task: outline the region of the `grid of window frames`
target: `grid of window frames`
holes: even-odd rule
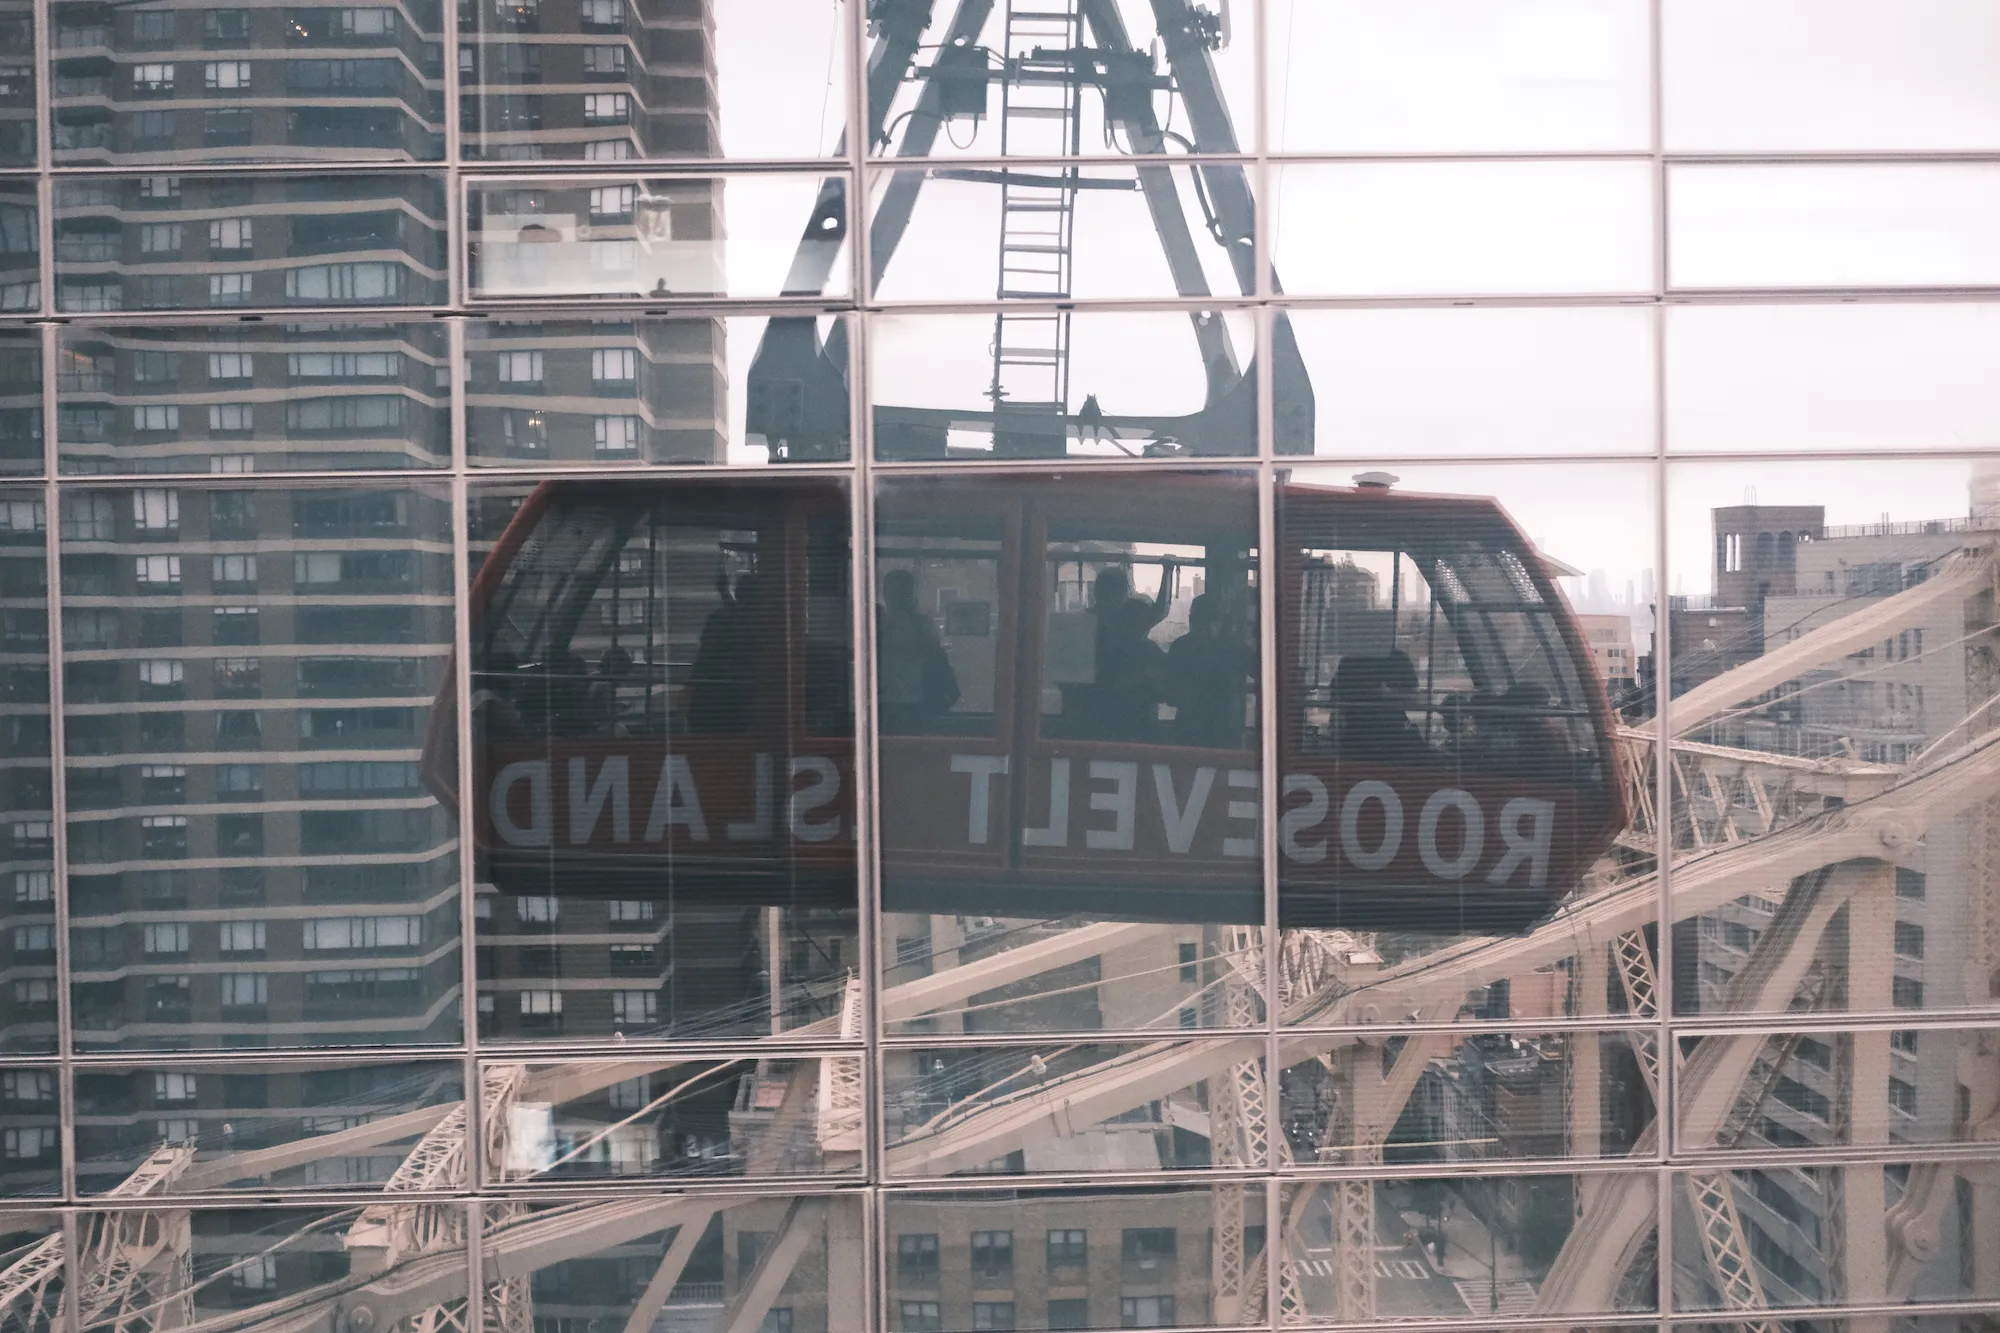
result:
[[[0,0],[0,1329],[7,1333],[601,1333],[888,1333],[1367,1324],[1960,1332],[2000,1325],[2000,612],[2000,12],[1984,0],[387,0],[229,7],[230,0]]]

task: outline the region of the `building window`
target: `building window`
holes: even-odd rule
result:
[[[973,1306],[973,1330],[1013,1330],[1015,1326],[1014,1302],[990,1302],[974,1301]]]
[[[1175,1325],[1175,1301],[1172,1295],[1123,1296],[1120,1301],[1120,1325],[1124,1328],[1166,1328]]]
[[[254,229],[253,219],[246,217],[234,217],[214,220],[209,223],[209,245],[211,252],[242,251],[252,248]]]
[[[1052,1229],[1047,1233],[1046,1248],[1046,1261],[1049,1268],[1083,1266],[1087,1261],[1087,1232],[1080,1228]]]
[[[1062,1333],[1069,1330],[1083,1330],[1090,1327],[1090,1322],[1087,1298],[1051,1298],[1047,1306],[1047,1324],[1052,1333]]]
[[[897,1236],[897,1273],[903,1277],[925,1277],[935,1275],[939,1265],[939,1236],[935,1233],[907,1233]]]
[[[597,416],[593,423],[594,448],[600,456],[622,457],[636,455],[640,430],[640,420],[635,415]]]
[[[592,379],[600,383],[625,383],[634,381],[636,377],[637,353],[633,348],[601,349],[592,352]]]
[[[1173,1260],[1177,1253],[1177,1234],[1175,1229],[1170,1227],[1125,1228],[1122,1237],[1122,1253],[1125,1262],[1148,1266]]]
[[[943,1326],[940,1303],[932,1301],[900,1301],[899,1306],[899,1327],[902,1333],[941,1333]]]
[[[538,384],[542,381],[544,373],[543,353],[536,351],[503,352],[496,356],[497,378],[500,383],[527,383]]]
[[[266,947],[266,923],[262,921],[223,921],[220,926],[219,947],[223,953],[262,952]]]
[[[978,1272],[992,1272],[1011,1269],[1013,1265],[1013,1233],[1008,1230],[972,1231],[970,1239],[970,1260],[972,1269]]]
[[[248,90],[251,80],[251,67],[248,61],[208,62],[204,67],[204,87],[213,91],[231,91]]]

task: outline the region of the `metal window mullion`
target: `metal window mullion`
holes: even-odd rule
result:
[[[1657,1075],[1655,1196],[1656,1314],[1664,1331],[1673,1307],[1674,1155],[1676,1134],[1674,1108],[1677,1067],[1674,1025],[1673,914],[1671,892],[1673,825],[1668,697],[1671,685],[1668,537],[1666,302],[1670,276],[1667,189],[1664,137],[1663,0],[1648,0],[1649,123],[1653,196],[1653,454],[1652,458],[1655,580],[1654,636],[1656,741],[1652,779],[1655,817],[1657,947],[1655,973]]]
[[[1277,582],[1281,565],[1276,546],[1276,470],[1267,462],[1258,468],[1256,497],[1259,557],[1258,684],[1261,798],[1259,802],[1261,855],[1265,1070],[1264,1127],[1267,1160],[1259,1164],[1265,1173],[1264,1199],[1266,1324],[1275,1333],[1281,1318],[1280,1252],[1284,1211],[1278,1172],[1282,1133],[1279,1021],[1282,998],[1278,980],[1282,941],[1279,923],[1279,847],[1276,834],[1280,790],[1276,644]],[[1257,401],[1260,453],[1269,454],[1273,408],[1268,392],[1261,392]]]

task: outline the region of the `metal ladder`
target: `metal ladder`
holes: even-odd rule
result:
[[[1079,88],[1072,55],[1084,44],[1080,0],[1009,0],[1005,20],[1000,125],[1002,155],[1075,155],[1080,147]],[[1061,456],[1067,451],[1070,321],[1068,311],[1002,312],[996,315],[993,342],[994,453],[1003,456]],[[1008,168],[1003,175],[997,296],[1003,300],[1064,301],[1069,300],[1077,170],[1021,172]]]

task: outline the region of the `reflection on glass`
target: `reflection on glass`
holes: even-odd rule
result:
[[[58,1085],[61,1075],[58,1069],[0,1066],[0,1197],[22,1197],[60,1194],[62,1155]],[[5,1256],[5,1242],[0,1240],[0,1272],[7,1272],[13,1260]],[[7,1315],[16,1316],[18,1312],[7,1308]],[[9,1229],[0,1222],[0,1234]]]
[[[444,126],[441,14],[437,3],[349,8],[212,7],[185,0],[128,8],[84,0],[58,0],[53,6],[53,149],[58,165],[206,165],[266,161],[331,162],[412,162],[442,158]]]
[[[1253,455],[1256,449],[1255,335],[1248,312],[1196,311],[1183,314],[1083,313],[1056,310],[974,315],[885,317],[871,324],[875,454],[884,460]]]
[[[465,1203],[449,1201],[346,1207],[230,1208],[85,1212],[79,1215],[79,1285],[88,1293],[79,1326],[94,1333],[109,1333],[139,1320],[173,1320],[177,1325],[267,1327],[288,1323],[324,1326],[365,1307],[381,1329],[424,1328],[463,1321],[467,1294]],[[186,1170],[192,1149],[164,1147],[147,1161],[148,1192]]]
[[[1652,176],[1643,161],[1360,163],[1285,166],[1278,171],[1273,264],[1284,291],[1295,294],[1417,296],[1465,294],[1645,293],[1654,289]]]
[[[39,209],[31,183],[16,181],[0,184],[0,314],[29,315],[39,313],[41,305]],[[0,20],[0,30],[4,30],[4,20]]]
[[[1281,918],[1286,924],[1431,930],[1517,929],[1539,918],[1575,888],[1626,821],[1625,795],[1611,779],[1617,765],[1611,708],[1582,624],[1553,582],[1554,569],[1495,500],[1481,496],[1409,494],[1393,489],[1388,473],[1363,473],[1356,488],[1287,484],[1280,494],[1279,532],[1285,559],[1282,632],[1285,801],[1281,823]]]
[[[922,1031],[1148,1029],[1254,1023],[1261,1012],[1256,967],[1237,955],[1254,944],[1259,917],[1254,492],[1247,478],[1069,476],[958,484],[923,481],[884,483],[877,497],[877,688],[882,725],[881,790],[887,985],[885,1015]]]
[[[434,324],[291,323],[287,324],[156,328],[65,328],[57,355],[58,433],[62,469],[68,473],[247,473],[255,471],[423,468],[441,466],[450,456],[450,383],[445,328]]]
[[[0,167],[33,167],[37,161],[35,8],[31,0],[8,0],[0,5],[0,65]]]
[[[1287,1055],[1316,1047],[1314,1054],[1282,1071],[1280,1114],[1290,1161],[1300,1164],[1426,1163],[1612,1157],[1653,1149],[1654,1092],[1644,1060],[1655,1031],[1560,1030],[1539,1032],[1527,1028],[1460,1035],[1412,1034],[1369,1045],[1352,1036],[1288,1038]],[[1524,974],[1508,982],[1508,1007],[1516,1018],[1565,1016],[1565,978],[1559,971]],[[1381,1096],[1386,1087],[1405,1100]]]
[[[870,256],[877,297],[885,301],[1062,301],[1080,299],[1247,296],[1255,292],[1253,203],[1247,167],[1229,164],[1212,166],[967,169],[902,169],[886,172],[872,202]]]
[[[0,489],[0,812],[0,946],[0,1051],[51,1052],[56,1048],[56,942],[49,685],[49,652],[45,497],[39,489]]]
[[[219,1064],[87,1068],[75,1074],[78,1189],[91,1195],[117,1191],[160,1153],[193,1152],[189,1161],[152,1190],[153,1194],[227,1190],[456,1189],[465,1185],[457,1159],[432,1162],[432,1149],[460,1130],[452,1114],[461,1107],[461,1066],[443,1063],[398,1065],[279,1064],[240,1060]]]
[[[0,331],[0,474],[38,474],[43,468],[43,436],[41,394],[42,375],[39,339],[31,329]]]
[[[871,149],[904,157],[968,157],[1251,152],[1255,146],[1255,19],[1249,12],[1198,7],[1156,8],[1140,0],[1108,0],[1104,4],[1011,11],[1001,7],[881,7],[869,16],[871,43],[867,97]]]
[[[1234,1041],[1113,1045],[891,1048],[882,1052],[886,1164],[890,1176],[1131,1172],[1261,1166],[1262,1124],[1244,1122],[1261,1114],[1264,1062],[1257,1038]]]
[[[178,176],[65,178],[54,190],[58,310],[81,314],[135,310],[429,305],[443,300],[446,292],[444,190],[440,177],[405,173],[396,175]]]
[[[535,0],[530,3],[459,0],[461,123],[466,156],[498,161],[773,157],[798,159],[836,155],[844,127],[846,9],[800,0],[713,4],[695,12],[664,0]]]
[[[844,177],[774,174],[724,177],[591,177],[474,183],[468,188],[468,287],[474,299],[597,298],[650,299],[845,295],[849,277],[845,255],[847,190]]]
[[[805,462],[845,460],[850,450],[849,326],[836,316],[791,316],[565,321],[479,321],[466,328],[467,446],[474,462],[494,465]]]
[[[1637,0],[1272,0],[1265,9],[1272,152],[1401,152],[1646,151],[1650,138],[1648,6]]]
[[[1267,1318],[1262,1280],[1265,1202],[1262,1186],[1227,1183],[1206,1186],[1177,1181],[1141,1189],[994,1190],[892,1195],[885,1198],[884,1237],[889,1328],[896,1333],[969,1333],[991,1329],[1068,1330],[1262,1324]]]
[[[481,888],[481,1029],[494,1038],[602,1035],[701,1037],[803,1030],[859,1037],[853,799],[848,510],[844,486],[831,481],[636,484],[627,480],[479,488],[472,497],[473,546],[483,557],[473,607],[474,773]],[[433,728],[428,765],[434,781],[456,786],[450,727]]]
[[[1301,392],[1279,379],[1275,394],[1278,451],[1361,457],[1602,454],[1651,454],[1655,433],[1653,312],[1639,307],[1579,308],[1435,308],[1295,310],[1288,317],[1311,388]]]
[[[488,1065],[484,1077],[488,1124],[506,1123],[505,1152],[488,1159],[488,1176],[496,1183],[561,1183],[592,1180],[681,1180],[744,1176],[847,1174],[859,1170],[864,1129],[860,1055],[770,1055],[718,1061],[628,1060],[610,1063]]]
[[[1674,305],[1667,308],[1667,446],[1676,451],[1950,450],[1989,446],[2000,439],[2000,304],[1948,302],[1887,302],[1783,305]]]
[[[1299,1302],[1311,1319],[1370,1322],[1378,1316],[1412,1321],[1647,1312],[1657,1308],[1656,1181],[1651,1174],[1557,1175],[1493,1175],[1298,1184],[1284,1191],[1280,1267],[1291,1268]],[[1375,1242],[1362,1254],[1341,1253],[1364,1237]]]
[[[1740,1304],[1743,1291],[1753,1292],[1751,1304],[1775,1308],[1988,1300],[2000,1297],[2000,1276],[1970,1238],[1977,1167],[1940,1161],[1849,1164],[1683,1172],[1673,1182],[1672,1206],[1681,1235],[1704,1230],[1703,1244],[1676,1250],[1671,1281],[1676,1309],[1702,1312]]]
[[[1667,196],[1671,286],[1694,289],[1874,287],[1916,288],[2000,285],[2000,249],[1991,239],[2000,228],[2000,163],[1798,164],[1777,165],[1678,165],[1670,169]]]
[[[1980,0],[1915,0],[1887,5],[1876,0],[1765,0],[1747,5],[1724,0],[1678,0],[1662,9],[1663,135],[1669,152],[1752,152],[1989,151],[2000,144],[2000,101],[1993,96],[2000,69],[2000,16]]]
[[[458,1032],[458,850],[448,817],[421,781],[422,740],[451,644],[452,546],[445,495],[429,487],[233,489],[168,486],[66,491],[61,517],[71,956],[76,1040],[83,1047],[325,1046],[454,1040]]]
[[[1992,532],[2000,529],[1995,473],[1990,462],[1855,462],[1837,464],[1678,465],[1670,474],[1670,553],[1677,585],[1692,590],[1670,602],[1675,852],[1676,1004],[1680,1013],[1821,1010],[1876,1013],[1993,1005],[2000,997],[2000,972],[1989,936],[2000,889],[1989,869],[1996,762],[1990,653]]]
[[[60,1218],[50,1212],[0,1213],[0,1271],[9,1274],[8,1302],[5,1312],[10,1327],[34,1333],[49,1333],[67,1326],[66,1268]]]
[[[1675,1125],[1684,1152],[1761,1151],[1842,1146],[1885,1147],[1891,1144],[1948,1143],[1965,1136],[1966,1118],[1958,1101],[1960,1071],[2000,1046],[2000,1033],[1990,1028],[1928,1028],[1823,1030],[1740,1035],[1723,1033],[1680,1038],[1677,1086],[1683,1106]],[[1735,1080],[1736,1096],[1726,1104],[1712,1093]]]
[[[739,1328],[784,1333],[844,1333],[866,1327],[864,1220],[859,1197],[834,1195],[750,1196],[652,1193],[601,1202],[544,1206],[525,1203],[487,1205],[482,1250],[486,1318],[490,1327],[547,1327],[563,1320],[572,1326],[675,1329],[693,1333],[728,1333]]]

